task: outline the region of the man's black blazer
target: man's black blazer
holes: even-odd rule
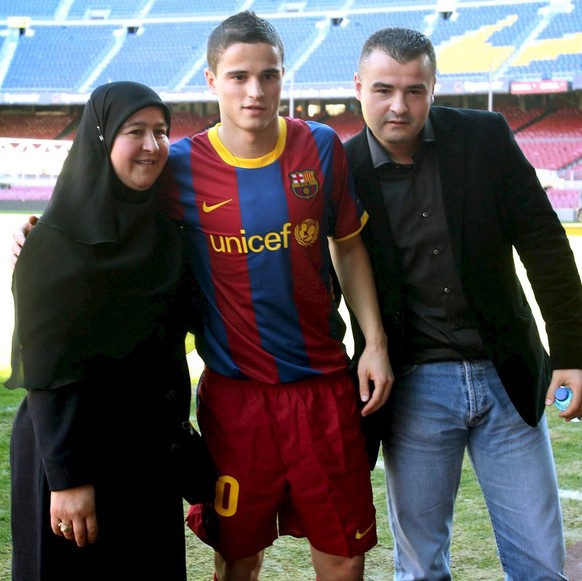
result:
[[[528,425],[536,425],[545,410],[545,397],[552,369],[582,369],[582,287],[574,258],[565,232],[532,167],[517,144],[509,126],[501,114],[483,111],[431,107],[430,119],[434,129],[447,225],[457,270],[487,351],[515,407]],[[403,358],[401,340],[405,326],[404,293],[400,262],[378,181],[374,171],[365,128],[345,144],[358,195],[370,219],[361,233],[371,257],[384,325],[388,336],[390,359],[396,375]],[[514,262],[514,248],[523,263],[545,322],[551,356],[551,361],[540,338],[534,317],[518,279]],[[361,353],[363,338],[353,316],[356,357]]]

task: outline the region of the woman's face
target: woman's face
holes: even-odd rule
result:
[[[128,117],[119,130],[114,140],[110,156],[112,165],[117,176],[122,183],[133,190],[142,191],[151,187],[160,175],[168,157],[169,149],[168,128],[163,111],[158,107],[152,106],[140,110]]]

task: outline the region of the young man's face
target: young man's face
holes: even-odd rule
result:
[[[416,150],[419,140],[419,135],[427,119],[433,99],[434,88],[436,79],[432,70],[431,64],[427,56],[423,56],[404,64],[399,63],[380,49],[375,49],[362,64],[360,72],[355,75],[356,96],[361,103],[363,115],[367,125],[388,152],[400,152],[410,155]]]
[[[263,43],[236,43],[227,48],[220,56],[215,74],[207,68],[206,77],[210,90],[218,96],[221,120],[225,130],[245,131],[260,133],[278,126],[278,115],[284,70],[279,51],[270,45]]]

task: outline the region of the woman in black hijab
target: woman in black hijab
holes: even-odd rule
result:
[[[28,236],[14,271],[15,325],[11,376],[6,386],[26,388],[27,394],[15,418],[11,443],[13,581],[84,581],[152,578],[167,581],[186,580],[183,503],[174,465],[184,423],[189,420],[191,387],[184,347],[189,301],[184,289],[185,271],[179,232],[158,205],[155,183],[168,156],[170,112],[155,92],[139,83],[119,82],[97,87],[86,106],[76,136],[44,215]]]

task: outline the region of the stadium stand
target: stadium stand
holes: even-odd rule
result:
[[[19,38],[17,49],[14,53],[2,84],[3,91],[18,89],[28,91],[36,89],[63,91],[70,91],[78,89],[80,80],[91,73],[114,44],[114,26],[61,26],[59,27],[38,27],[31,36],[24,35]],[[72,50],[72,47],[81,47],[77,50]]]
[[[148,4],[147,0],[73,0],[73,2],[65,3],[61,2],[61,5],[71,4],[68,11],[60,16],[65,17],[70,20],[88,18],[134,18],[140,15],[142,11]]]
[[[5,19],[11,16],[28,16],[38,18],[52,18],[57,11],[57,7],[61,4],[61,0],[4,0],[0,4],[0,19]]]
[[[437,3],[351,1],[344,10],[336,2],[318,1],[292,2],[258,0],[244,4],[258,11],[265,10],[281,32],[287,48],[287,64],[296,85],[322,86],[334,82],[349,86],[362,42],[376,28],[387,25],[408,26],[421,30],[431,37],[439,54],[439,75],[443,80],[496,79],[561,78],[565,72],[571,76],[580,70],[582,39],[582,4],[571,2],[507,0],[457,3],[458,9],[446,20],[438,16]],[[20,15],[31,16],[31,23],[23,28],[4,30],[2,90],[17,91],[38,88],[86,92],[108,79],[141,75],[142,80],[161,90],[180,90],[185,86],[203,86],[204,48],[209,31],[225,15],[237,10],[242,3],[231,0],[198,4],[193,15],[191,2],[180,0],[83,0],[47,2],[29,0],[17,8],[14,2],[2,3],[0,19]],[[184,77],[189,72],[195,76],[196,82]]]
[[[21,186],[10,186],[0,188],[0,212],[42,212],[46,207],[52,192],[53,186],[46,187],[42,186]]]
[[[171,142],[176,141],[184,137],[188,137],[194,134],[204,130],[214,125],[218,120],[218,115],[202,115],[192,112],[173,112],[172,117],[172,126],[170,138]]]
[[[358,114],[352,110],[348,110],[336,116],[321,116],[318,120],[329,125],[334,128],[342,141],[345,141],[354,135],[362,129],[364,125],[364,119]]]
[[[64,114],[58,112],[54,114],[48,113],[31,114],[21,113],[2,112],[0,115],[0,137],[52,140],[66,138],[72,125],[77,121],[77,116],[73,114]]]
[[[516,105],[507,105],[502,108],[497,110],[503,113],[513,131],[518,132],[529,126],[545,114],[545,109],[542,107],[532,107],[529,109],[525,110]]]
[[[534,123],[522,130],[517,132],[517,138],[522,148],[534,166],[554,170],[567,170],[570,166],[578,163],[582,158],[582,110],[569,107],[565,107],[556,111],[547,113]]]
[[[577,207],[579,203],[579,199],[580,191],[573,189],[564,189],[560,190],[550,189],[547,192],[550,200],[553,206],[559,208]]]
[[[316,119],[331,125],[345,141],[364,125],[353,91],[353,76],[362,42],[372,31],[383,26],[405,26],[419,29],[430,37],[435,45],[439,64],[436,103],[452,106],[495,109],[505,115],[527,157],[543,175],[551,203],[564,216],[575,215],[582,184],[582,3],[577,0],[450,0],[451,11],[442,12],[440,0],[223,0],[196,3],[195,12],[191,0],[5,0],[0,3],[0,150],[7,159],[24,155],[29,162],[0,163],[1,200],[45,199],[51,186],[37,180],[54,180],[54,168],[62,159],[63,149],[50,140],[72,140],[81,109],[93,87],[114,80],[136,80],[154,87],[172,107],[173,121],[172,141],[205,129],[217,122],[216,101],[205,86],[206,42],[211,29],[227,15],[247,7],[269,18],[280,31],[285,44],[287,73],[283,90],[282,113]],[[52,158],[48,172],[26,139],[52,144],[35,148]]]
[[[108,60],[101,73],[91,82],[91,86],[97,86],[113,80],[129,80],[141,82],[161,91],[178,86],[183,77],[196,71],[200,73],[199,87],[204,88],[205,83],[203,73],[206,62],[206,43],[210,29],[207,22],[177,22],[172,25],[170,35],[168,25],[159,23],[146,23],[134,33],[121,32],[124,39],[122,48]]]

